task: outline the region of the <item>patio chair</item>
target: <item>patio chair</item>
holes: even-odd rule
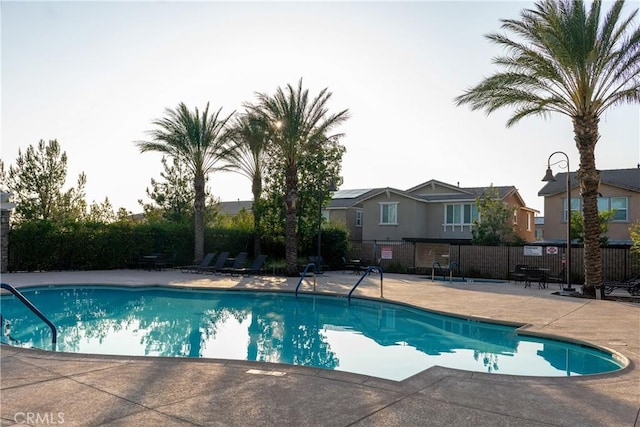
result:
[[[509,274],[510,279],[515,281],[516,282],[524,282],[526,277],[526,273],[525,270],[530,267],[527,265],[521,264],[519,264],[515,266],[514,271],[511,271]]]
[[[226,252],[222,252],[218,257],[216,261],[213,266],[208,266],[203,268],[202,271],[203,273],[212,274],[216,274],[220,269],[224,268],[230,253],[227,250]]]
[[[538,282],[539,289],[546,288],[547,284],[546,283],[546,273],[544,269],[533,267],[528,268],[524,269],[525,273],[525,288],[530,287],[532,282]]]
[[[225,274],[231,274],[235,271],[244,268],[248,254],[247,252],[241,252],[236,255],[233,264],[229,267],[224,267],[220,268],[217,272]]]
[[[183,266],[179,267],[183,273],[189,272],[192,273],[201,273],[204,268],[208,267],[211,262],[215,256],[217,252],[208,253],[202,260],[199,264]]]
[[[263,267],[267,257],[267,255],[261,254],[253,260],[252,264],[248,267],[223,269],[232,275],[240,275],[247,276],[255,274],[259,274],[264,271],[264,267]]]
[[[564,287],[562,285],[566,283],[566,279],[565,277],[566,273],[566,269],[563,267],[558,274],[551,274],[547,276],[546,280],[547,284],[550,283],[558,283],[561,289]]]
[[[342,259],[343,265],[343,270],[346,271],[350,271],[355,274],[356,273],[361,270],[361,260],[359,259],[355,259],[347,260],[343,255]]]

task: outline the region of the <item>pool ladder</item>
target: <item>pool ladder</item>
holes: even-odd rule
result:
[[[448,268],[442,268],[438,261],[433,261],[432,266],[431,280],[434,281],[436,276],[442,276],[445,281],[446,277],[445,271],[448,271],[449,281],[452,282],[453,280],[453,274],[454,270],[461,276],[464,281],[464,276],[463,276],[458,263],[456,262],[450,262]]]
[[[350,304],[351,295],[354,291],[361,282],[367,276],[372,272],[378,272],[380,275],[380,298],[383,298],[383,271],[381,267],[377,266],[368,266],[358,281],[353,287],[348,294],[348,300]],[[313,269],[313,290],[315,293],[316,287],[316,263],[310,263],[305,266],[305,268],[298,283],[295,290],[295,296],[297,299],[298,292],[301,285],[304,279],[308,274],[310,269]]]
[[[372,272],[377,271],[380,275],[380,298],[383,298],[383,271],[381,267],[377,266],[368,266],[358,281],[351,290],[348,295],[348,300],[350,304],[351,296],[357,286],[361,283],[364,278]]]
[[[16,289],[12,286],[6,283],[0,283],[0,288],[5,289],[12,293],[15,296],[30,310],[35,314],[48,325],[51,330],[52,334],[52,350],[55,351],[57,343],[57,330],[54,324],[36,307],[22,294]],[[4,327],[4,324],[0,326]]]
[[[310,263],[305,266],[305,267],[298,283],[295,290],[295,296],[297,299],[298,291],[303,281],[310,269],[311,268],[313,268],[313,290],[315,293],[316,287],[316,264],[314,263]]]

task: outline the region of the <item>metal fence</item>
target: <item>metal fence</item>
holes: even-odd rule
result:
[[[509,279],[509,272],[514,271],[516,265],[521,264],[548,269],[551,275],[559,273],[566,265],[566,247],[556,245],[490,246],[482,246],[467,244],[458,244],[394,241],[364,241],[352,243],[350,257],[379,263],[385,271],[403,273],[430,274],[432,266],[437,262],[442,266],[447,266],[453,262],[457,263],[465,277],[497,279]],[[640,273],[640,254],[632,251],[630,245],[615,245],[601,248],[603,277],[605,281],[621,280]],[[584,283],[584,270],[583,247],[571,247],[571,275],[572,283]]]

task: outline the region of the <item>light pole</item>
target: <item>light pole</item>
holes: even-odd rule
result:
[[[561,151],[556,151],[551,154],[548,159],[548,165],[545,176],[542,180],[544,182],[556,181],[550,166],[565,162],[566,164],[567,173],[566,184],[567,210],[567,225],[566,236],[567,240],[566,267],[566,287],[562,288],[564,292],[574,292],[575,290],[571,285],[571,198],[570,175],[570,169],[569,158],[567,154]],[[556,154],[560,154],[565,156],[565,159],[562,159],[552,164],[550,159]]]
[[[320,272],[322,266],[321,259],[321,237],[322,215],[322,204],[323,194],[322,189],[319,189],[318,194],[318,204],[319,208],[318,223],[318,230],[317,249],[316,268],[316,272]],[[331,179],[328,190],[331,192],[337,191],[337,186],[335,180]]]

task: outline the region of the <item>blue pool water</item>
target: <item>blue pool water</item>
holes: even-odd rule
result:
[[[290,293],[192,290],[161,287],[136,288],[104,286],[68,286],[26,289],[22,291],[58,328],[57,351],[105,354],[216,358],[283,363],[346,371],[400,381],[435,365],[471,371],[530,376],[570,376],[608,372],[621,369],[624,365],[609,354],[590,347],[518,335],[513,327],[440,315],[397,304],[361,299],[351,299],[313,295],[299,295],[297,299]],[[9,323],[3,339],[15,345],[51,349],[51,331],[13,296],[2,296],[2,315]]]

